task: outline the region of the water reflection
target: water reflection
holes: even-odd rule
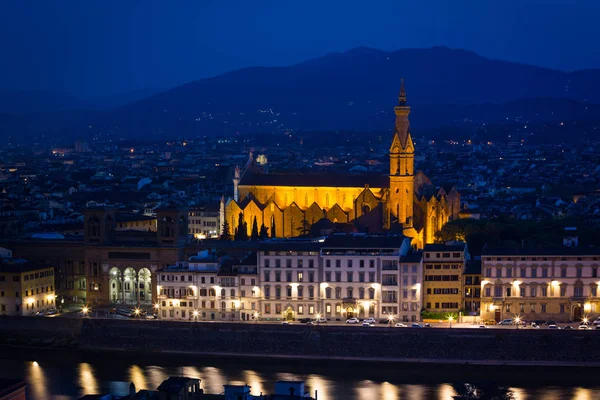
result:
[[[134,383],[137,389],[154,389],[170,376],[189,376],[201,379],[201,386],[208,394],[219,394],[223,392],[223,385],[229,383],[250,385],[254,395],[271,393],[277,381],[285,379],[305,381],[307,389],[314,398],[316,390],[319,400],[343,399],[404,400],[430,399],[443,400],[512,399],[516,400],[555,399],[592,400],[597,397],[600,386],[590,387],[501,387],[483,384],[441,383],[407,384],[407,379],[396,381],[392,376],[377,381],[376,374],[369,374],[370,379],[358,379],[364,372],[353,371],[340,372],[330,371],[321,374],[304,372],[301,368],[289,369],[281,367],[282,372],[274,372],[279,368],[262,368],[252,369],[223,361],[219,366],[207,365],[160,366],[131,363],[126,359],[79,362],[82,360],[40,359],[36,362],[2,358],[0,354],[0,376],[8,378],[25,377],[29,384],[29,396],[30,400],[63,399],[75,399],[87,394],[112,392],[117,395],[127,395],[130,381]],[[403,379],[403,374],[398,372],[398,379]]]
[[[47,390],[47,381],[44,369],[42,367],[36,360],[32,362],[26,362],[27,366],[27,381],[30,386],[30,393],[33,398],[38,399],[43,399]]]
[[[250,370],[243,370],[243,376],[245,381],[251,388],[251,394],[255,395],[266,394],[266,392],[263,387],[262,383],[262,379],[259,374],[254,371]]]
[[[144,371],[140,366],[136,365],[132,365],[129,369],[129,381],[135,385],[136,390],[147,389],[153,389],[156,387],[148,387],[145,375],[144,376]]]

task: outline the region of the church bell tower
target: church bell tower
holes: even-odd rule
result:
[[[414,147],[410,133],[410,129],[408,116],[410,112],[410,108],[407,104],[406,94],[404,86],[404,81],[402,78],[400,93],[398,99],[398,104],[394,109],[396,117],[393,138],[389,153],[390,161],[388,210],[389,222],[396,220],[406,228],[412,227],[413,221],[414,177]]]

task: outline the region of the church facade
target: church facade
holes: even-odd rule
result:
[[[434,235],[448,221],[457,218],[460,210],[460,195],[454,186],[435,188],[423,172],[414,170],[414,158],[415,150],[410,132],[409,118],[410,108],[407,104],[406,94],[402,83],[397,105],[394,109],[396,118],[393,137],[389,152],[389,174],[342,175],[338,174],[266,174],[251,158],[243,168],[235,169],[233,198],[222,202],[222,221],[228,221],[231,232],[239,225],[240,214],[246,223],[249,235],[255,220],[259,228],[263,225],[268,228],[271,237],[293,237],[307,233],[313,226],[333,229],[342,229],[376,233],[388,230],[401,230],[407,236],[413,238],[413,245],[419,248],[434,241]]]

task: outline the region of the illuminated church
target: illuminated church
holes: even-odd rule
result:
[[[317,175],[305,174],[278,174],[266,173],[251,157],[244,167],[235,169],[233,198],[222,204],[222,217],[227,219],[231,232],[237,227],[240,212],[246,224],[249,236],[255,217],[259,228],[263,225],[269,229],[269,234],[275,237],[293,237],[306,233],[308,228],[313,226],[348,227],[356,231],[375,233],[388,230],[401,231],[407,236],[413,238],[413,245],[419,248],[434,241],[434,235],[447,221],[458,218],[460,207],[460,195],[454,186],[436,189],[422,171],[414,172],[414,147],[410,132],[409,119],[410,108],[407,104],[403,82],[397,104],[394,110],[396,118],[394,132],[389,152],[389,175],[376,174],[348,175],[325,173]]]

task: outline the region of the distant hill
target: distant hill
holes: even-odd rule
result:
[[[342,53],[335,53],[287,67],[251,67],[196,81],[162,92],[110,111],[89,114],[89,126],[104,132],[109,129],[124,137],[169,137],[185,135],[206,135],[264,131],[269,132],[292,129],[313,130],[347,129],[364,130],[390,129],[393,125],[393,107],[396,102],[401,77],[405,77],[409,103],[414,107],[411,116],[413,130],[426,129],[468,121],[489,123],[506,120],[523,120],[558,121],[566,119],[600,120],[600,74],[600,70],[566,72],[505,61],[491,60],[469,51],[436,47],[425,49],[410,49],[388,52],[367,48],[358,48]],[[77,124],[82,123],[83,115],[78,115]]]

